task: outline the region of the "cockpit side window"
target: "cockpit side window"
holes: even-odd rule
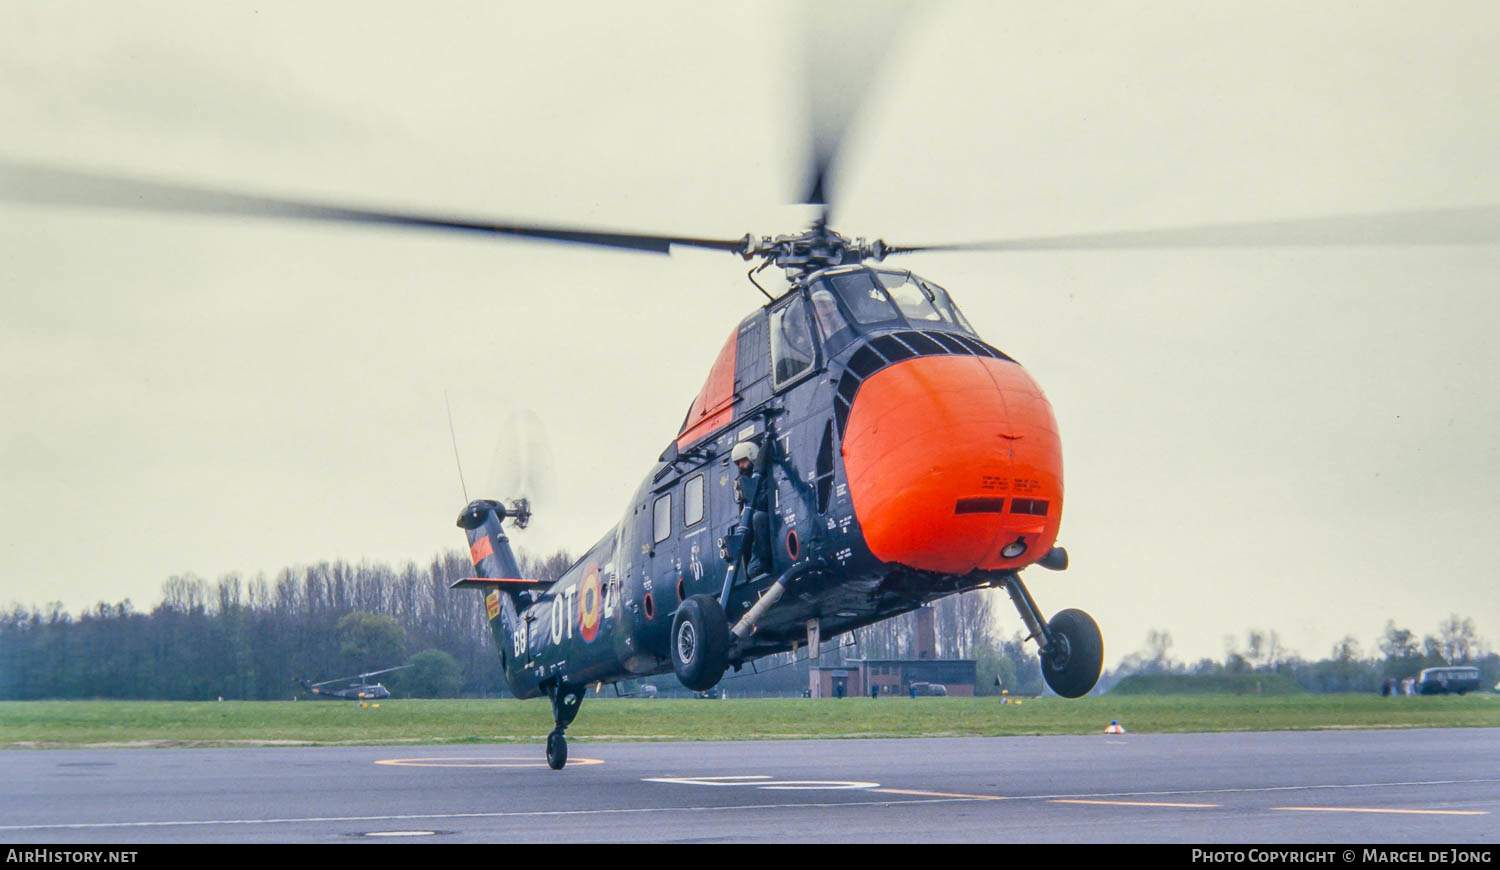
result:
[[[839,309],[835,296],[829,289],[823,286],[819,286],[811,292],[810,297],[816,319],[821,329],[825,341],[841,331],[848,328],[849,324]]]
[[[898,320],[898,315],[885,292],[872,281],[868,272],[858,271],[832,276],[828,279],[849,310],[856,322],[865,324]]]
[[[811,325],[804,300],[798,295],[788,303],[772,311],[769,316],[774,386],[778,387],[794,379],[812,367],[815,357]]]
[[[946,318],[971,334],[977,335],[972,327],[944,289],[926,280],[919,280],[920,285],[928,294],[937,310]]]

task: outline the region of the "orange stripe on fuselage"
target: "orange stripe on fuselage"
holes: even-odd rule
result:
[[[719,428],[731,422],[733,418],[735,371],[738,340],[738,327],[731,333],[710,371],[704,386],[690,408],[687,419],[677,441],[678,449],[685,449]]]
[[[842,449],[854,508],[872,553],[884,561],[950,574],[1018,568],[1037,560],[1054,545],[1060,521],[1063,491],[1060,441],[1050,404],[1024,369],[1004,359],[956,356],[917,357],[882,369],[861,385],[849,416]],[[1018,538],[1025,538],[1026,551],[1008,560],[999,553]],[[971,509],[1004,498],[1003,513]],[[1046,515],[1013,512],[1013,508],[1034,511],[1045,501]]]
[[[487,534],[474,542],[471,546],[471,551],[472,563],[477,566],[482,559],[493,554],[493,548]]]

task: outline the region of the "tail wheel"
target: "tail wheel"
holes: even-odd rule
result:
[[[674,671],[682,684],[692,691],[705,691],[718,683],[728,666],[729,629],[725,615],[717,600],[711,596],[700,594],[689,597],[678,609],[673,620],[671,636],[671,654]]]
[[[1047,685],[1060,696],[1074,699],[1087,694],[1096,684],[1102,668],[1103,648],[1101,633],[1093,618],[1083,610],[1069,609],[1058,613],[1047,623],[1054,642],[1041,654],[1042,672]]]
[[[555,770],[560,770],[565,766],[567,759],[567,743],[564,734],[561,730],[553,730],[548,736],[546,750],[546,756],[549,767]]]

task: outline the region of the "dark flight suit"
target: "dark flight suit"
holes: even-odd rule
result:
[[[736,503],[743,512],[748,492],[754,503],[746,542],[747,564],[746,576],[751,579],[767,572],[770,567],[770,543],[769,514],[767,508],[769,487],[764,485],[764,478],[757,471],[746,474],[742,473],[735,478],[734,488]]]

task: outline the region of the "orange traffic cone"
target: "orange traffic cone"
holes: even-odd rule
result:
[[[1112,720],[1109,726],[1105,729],[1104,733],[1109,734],[1124,734],[1128,732],[1118,723],[1118,720]]]

